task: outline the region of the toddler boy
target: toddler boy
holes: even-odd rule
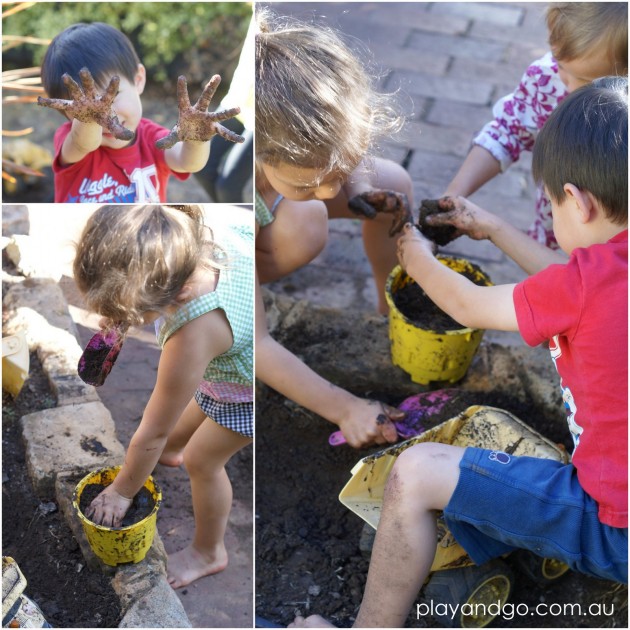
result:
[[[418,282],[434,302],[465,327],[518,331],[532,347],[546,340],[558,372],[574,446],[571,464],[529,457],[497,456],[495,451],[424,442],[407,448],[397,459],[387,483],[363,601],[355,623],[357,627],[401,627],[431,567],[436,547],[436,510],[442,510],[449,529],[477,565],[521,547],[542,556],[560,559],[576,570],[606,579],[627,583],[628,379],[628,300],[627,253],[628,137],[627,78],[605,77],[575,91],[559,105],[541,131],[534,149],[533,176],[543,184],[552,204],[554,234],[569,259],[565,264],[553,264],[516,285],[479,287],[434,259],[431,243],[409,224],[399,242],[399,259],[406,272]],[[328,625],[320,616],[296,619],[294,626]]]
[[[57,131],[54,138],[55,156],[53,167],[55,190],[55,202],[136,203],[166,202],[167,180],[171,174],[184,181],[190,173],[202,169],[209,157],[209,141],[216,133],[233,142],[242,142],[243,138],[218,123],[239,113],[239,108],[213,113],[206,112],[220,79],[216,74],[206,86],[197,103],[191,107],[184,76],[178,78],[179,120],[171,132],[142,116],[141,96],[146,83],[146,72],[128,38],[118,30],[104,23],[78,23],[67,28],[53,39],[46,53],[42,66],[42,82],[49,98],[38,98],[38,104],[62,111],[68,120]]]

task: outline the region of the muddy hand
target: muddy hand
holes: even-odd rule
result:
[[[93,522],[93,523],[109,527],[120,527],[123,519],[133,500],[123,496],[114,490],[113,486],[109,484],[92,502],[85,512],[85,516]]]
[[[395,235],[401,231],[405,223],[413,222],[413,217],[406,194],[395,192],[396,191],[374,190],[356,196],[349,200],[348,204],[350,209],[356,214],[363,216],[369,219],[373,219],[380,213],[393,214],[393,221],[389,231],[390,237]]]
[[[178,77],[177,91],[179,111],[179,117],[178,121],[169,134],[156,142],[156,148],[164,150],[170,148],[180,141],[194,141],[201,142],[208,141],[216,134],[231,142],[238,143],[244,142],[244,138],[221,125],[218,121],[229,119],[240,113],[240,108],[237,107],[221,111],[211,112],[207,111],[211,100],[221,80],[220,75],[214,75],[207,84],[195,105],[191,107],[186,80],[184,76]]]
[[[423,206],[429,202],[435,204],[435,210],[430,210],[423,214],[423,208],[421,208],[420,219],[420,227],[423,234],[430,238],[426,231],[450,229],[451,233],[450,241],[464,234],[475,240],[489,239],[488,231],[483,225],[491,214],[462,197],[443,197],[437,200],[426,200],[422,202]]]
[[[38,105],[48,107],[63,112],[71,119],[76,119],[84,123],[96,123],[110,132],[117,140],[131,140],[134,136],[134,132],[121,125],[112,107],[113,102],[118,92],[120,80],[118,76],[113,76],[104,94],[98,94],[93,77],[87,68],[82,68],[79,72],[81,88],[67,72],[61,77],[69,93],[71,100],[38,97]]]

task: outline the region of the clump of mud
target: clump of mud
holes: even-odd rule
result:
[[[454,207],[443,208],[439,205],[440,199],[426,199],[421,201],[420,213],[418,226],[422,234],[427,238],[440,246],[446,245],[457,237],[457,231],[455,227],[451,225],[443,226],[432,226],[426,224],[426,218],[431,215],[447,212],[454,209]]]

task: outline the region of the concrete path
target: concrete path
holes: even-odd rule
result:
[[[398,91],[401,105],[409,120],[396,138],[384,145],[382,154],[399,163],[407,163],[414,185],[414,209],[418,208],[422,199],[440,197],[467,153],[474,133],[491,118],[491,107],[498,98],[512,91],[529,63],[547,51],[544,3],[477,3],[455,2],[405,3],[395,2],[339,3],[271,3],[277,15],[292,15],[306,22],[324,22],[346,34],[349,45],[360,43],[379,75],[381,88],[388,92]],[[270,286],[273,290],[324,305],[373,311],[376,304],[376,292],[361,239],[361,220],[338,219],[330,223],[328,246],[310,265]],[[535,189],[530,173],[531,155],[527,156],[470,198],[478,204],[505,217],[516,226],[526,229],[532,221]],[[524,273],[492,244],[461,238],[443,249],[444,253],[467,258],[479,264],[496,283],[515,282],[524,278]],[[518,336],[490,332],[486,338],[507,343],[519,343]]]

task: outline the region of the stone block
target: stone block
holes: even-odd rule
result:
[[[29,234],[29,214],[27,205],[15,204],[7,204],[2,206],[2,235],[5,236],[20,234]]]
[[[413,50],[425,51],[430,50],[433,55],[448,55],[454,58],[459,57],[490,61],[501,59],[505,56],[506,44],[499,42],[495,42],[467,37],[454,38],[450,36],[417,31],[413,31],[407,42],[408,54],[413,54]]]
[[[412,94],[427,98],[442,99],[484,106],[492,105],[493,84],[489,80],[481,81],[465,79],[454,79],[447,77],[433,77],[419,72],[401,71],[393,72],[392,84],[404,86],[405,90]]]
[[[22,433],[25,445],[27,468],[37,494],[41,496],[50,496],[53,490],[56,475],[61,472],[87,472],[101,467],[121,464],[124,460],[124,448],[115,436],[115,426],[108,410],[99,401],[47,409],[21,417]]]

